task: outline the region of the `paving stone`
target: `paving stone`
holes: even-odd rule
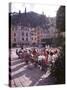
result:
[[[14,80],[16,87],[22,87],[22,85],[19,79],[18,78],[14,79]]]
[[[52,80],[50,76],[49,78],[50,74],[50,71],[48,70],[46,74],[45,72],[40,70],[38,67],[34,67],[34,65],[30,63],[27,65],[26,66],[25,62],[21,62],[21,59],[17,59],[16,61],[16,55],[15,53],[14,55],[15,51],[14,49],[14,53],[12,49],[13,54],[12,52],[12,58],[15,58],[13,59],[12,59],[11,63],[11,67],[10,67],[12,71],[11,72],[11,78],[12,78],[11,82],[11,86],[14,87],[19,87],[32,86],[44,85],[48,84],[47,85],[50,83],[52,83]]]

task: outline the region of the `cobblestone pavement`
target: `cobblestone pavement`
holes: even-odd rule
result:
[[[11,60],[11,64],[10,69],[11,67],[11,74],[10,72],[11,76],[11,87],[21,87],[34,86],[46,85],[50,85],[54,83],[53,80],[54,82],[54,78],[50,76],[50,70],[47,70],[46,74],[43,70],[42,72],[39,67],[34,67],[34,65],[30,63],[31,64],[26,65],[25,62],[23,62],[20,58],[19,60],[16,54],[15,55],[15,50],[14,52],[12,52],[11,58],[12,56]]]

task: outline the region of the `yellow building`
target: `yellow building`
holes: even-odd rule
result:
[[[32,28],[31,31],[31,43],[33,44],[37,44],[37,32],[36,28]]]
[[[42,28],[40,27],[36,27],[37,35],[37,43],[40,44],[41,44],[42,36],[43,38],[43,33],[44,33]]]

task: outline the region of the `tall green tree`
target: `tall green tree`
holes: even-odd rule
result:
[[[65,34],[65,6],[60,6],[57,12],[56,19],[56,27],[58,32],[58,36],[56,41],[56,45],[59,46],[61,46],[65,45],[65,36],[61,35],[61,33]]]
[[[56,20],[56,24],[58,32],[58,36],[56,41],[58,41],[55,43],[59,44],[57,45],[62,47],[62,49],[60,55],[56,61],[52,71],[53,74],[56,78],[57,82],[55,83],[60,84],[64,84],[65,82],[65,35],[64,37],[59,33],[64,32],[65,32],[65,6],[60,6],[57,12]]]
[[[65,32],[65,6],[60,6],[57,12],[56,21],[56,26],[58,30],[58,32]]]

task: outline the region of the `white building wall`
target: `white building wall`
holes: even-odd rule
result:
[[[16,37],[15,35],[14,37],[14,33],[16,33],[16,28],[12,26],[11,29],[11,46],[15,43],[17,42],[14,40]]]
[[[20,44],[21,42],[21,29],[19,28],[17,28],[16,32],[16,36],[17,44]]]
[[[31,30],[29,28],[25,27],[26,28],[22,28],[20,32],[20,42],[23,44],[32,42],[31,41],[31,37],[30,32]],[[28,40],[26,40],[27,37]],[[23,33],[25,34],[22,34]],[[26,34],[27,34],[27,35],[26,36]],[[23,39],[24,39],[24,40],[23,41]]]
[[[16,44],[25,44],[26,43],[32,44],[33,43],[33,41],[36,41],[37,44],[38,37],[37,36],[39,36],[39,42],[41,42],[41,39],[49,39],[54,37],[57,36],[55,32],[56,32],[56,30],[55,27],[51,27],[48,30],[45,29],[44,31],[42,28],[39,27],[36,27],[36,28],[30,28],[30,27],[22,27],[22,26],[16,26],[16,27],[12,27],[11,29],[13,30],[11,30],[11,41],[13,45],[13,43],[16,43]],[[35,35],[32,36],[31,34],[32,29],[33,31],[36,30],[36,35],[35,32],[34,33]],[[37,39],[36,40],[32,40],[32,37]],[[16,38],[16,42],[14,41],[14,38]],[[16,33],[16,36],[14,36],[14,33]],[[28,36],[26,36],[26,33],[28,33]],[[22,32],[24,33],[24,35],[22,35]],[[28,38],[28,41],[25,39]],[[24,40],[21,39],[24,38]],[[39,32],[39,34],[37,34]],[[34,29],[34,30],[33,29]],[[34,37],[33,36],[34,36]]]

